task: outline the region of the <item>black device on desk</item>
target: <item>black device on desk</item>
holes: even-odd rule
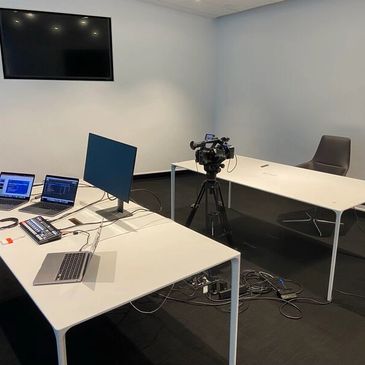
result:
[[[38,217],[33,218],[20,222],[20,227],[28,233],[32,239],[36,241],[39,244],[43,244],[60,239],[62,238],[62,233],[45,219],[40,216],[36,216]]]
[[[45,216],[54,216],[61,213],[66,210],[71,208],[74,206],[79,180],[80,179],[48,175],[45,178],[44,185],[41,197],[41,201],[37,203],[24,207],[19,211]]]

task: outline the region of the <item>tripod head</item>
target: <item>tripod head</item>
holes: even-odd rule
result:
[[[204,164],[204,169],[206,172],[208,182],[209,181],[216,181],[216,177],[219,172],[220,172],[223,167],[224,169],[224,164],[220,163],[206,163],[208,164]]]

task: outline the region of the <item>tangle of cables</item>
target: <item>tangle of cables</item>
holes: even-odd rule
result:
[[[241,273],[239,303],[239,313],[246,311],[252,301],[266,301],[277,302],[280,304],[279,309],[280,314],[289,319],[297,320],[303,318],[303,311],[299,304],[327,305],[331,302],[324,301],[311,297],[303,296],[303,287],[294,281],[282,278],[263,271],[249,270],[245,270]],[[160,292],[151,295],[161,298],[162,302],[157,307],[159,310],[167,300],[193,305],[213,307],[223,312],[229,313],[231,301],[230,298],[230,290],[226,281],[210,275],[205,272],[177,284],[171,288],[167,295]],[[151,313],[155,313],[154,309]]]

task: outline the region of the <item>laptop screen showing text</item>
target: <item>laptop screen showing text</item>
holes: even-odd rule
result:
[[[35,176],[20,175],[12,174],[8,174],[2,173],[0,176],[0,197],[7,198],[24,199],[28,199],[31,193],[34,177]]]
[[[78,185],[78,179],[72,179],[57,177],[46,176],[41,200],[45,202],[49,202],[63,204],[71,205],[74,203]]]

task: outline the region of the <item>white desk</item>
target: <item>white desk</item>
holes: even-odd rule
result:
[[[328,301],[332,301],[332,295],[337,251],[341,218],[343,212],[360,204],[365,202],[365,181],[341,176],[334,175],[276,163],[241,156],[237,156],[237,167],[231,172],[227,171],[228,160],[224,161],[226,166],[218,175],[218,178],[229,182],[229,188],[228,207],[230,207],[231,193],[231,182],[306,203],[334,211],[336,216],[331,263],[327,296]],[[181,162],[173,163],[171,169],[171,218],[174,219],[175,205],[175,173],[176,167],[182,168],[200,173],[205,174],[203,166],[197,164],[192,160]],[[235,162],[232,159],[229,168],[232,171]]]
[[[21,228],[17,227],[0,232],[0,238],[25,236],[12,244],[0,247],[0,256],[53,327],[56,338],[59,364],[67,365],[65,336],[68,329],[80,323],[109,311],[195,274],[213,267],[227,261],[231,261],[232,269],[232,298],[230,324],[229,365],[236,364],[238,313],[238,300],[240,253],[231,249],[157,214],[149,212],[136,212],[135,215],[109,227],[105,224],[98,247],[90,263],[82,283],[39,286],[33,286],[32,282],[47,253],[52,252],[78,250],[85,242],[85,235],[67,236],[58,241],[40,246],[27,236]],[[101,191],[90,188],[79,188],[77,199],[79,203],[75,208],[82,206],[82,202],[92,202],[101,197]],[[97,221],[101,219],[87,208],[73,216],[84,222]],[[31,216],[14,210],[10,212],[0,212],[0,218],[12,216],[22,220]],[[59,228],[71,226],[67,218],[54,223]],[[139,207],[130,203],[126,208],[131,211]],[[115,203],[98,203],[98,207],[105,207]],[[82,226],[83,230],[98,226]]]

